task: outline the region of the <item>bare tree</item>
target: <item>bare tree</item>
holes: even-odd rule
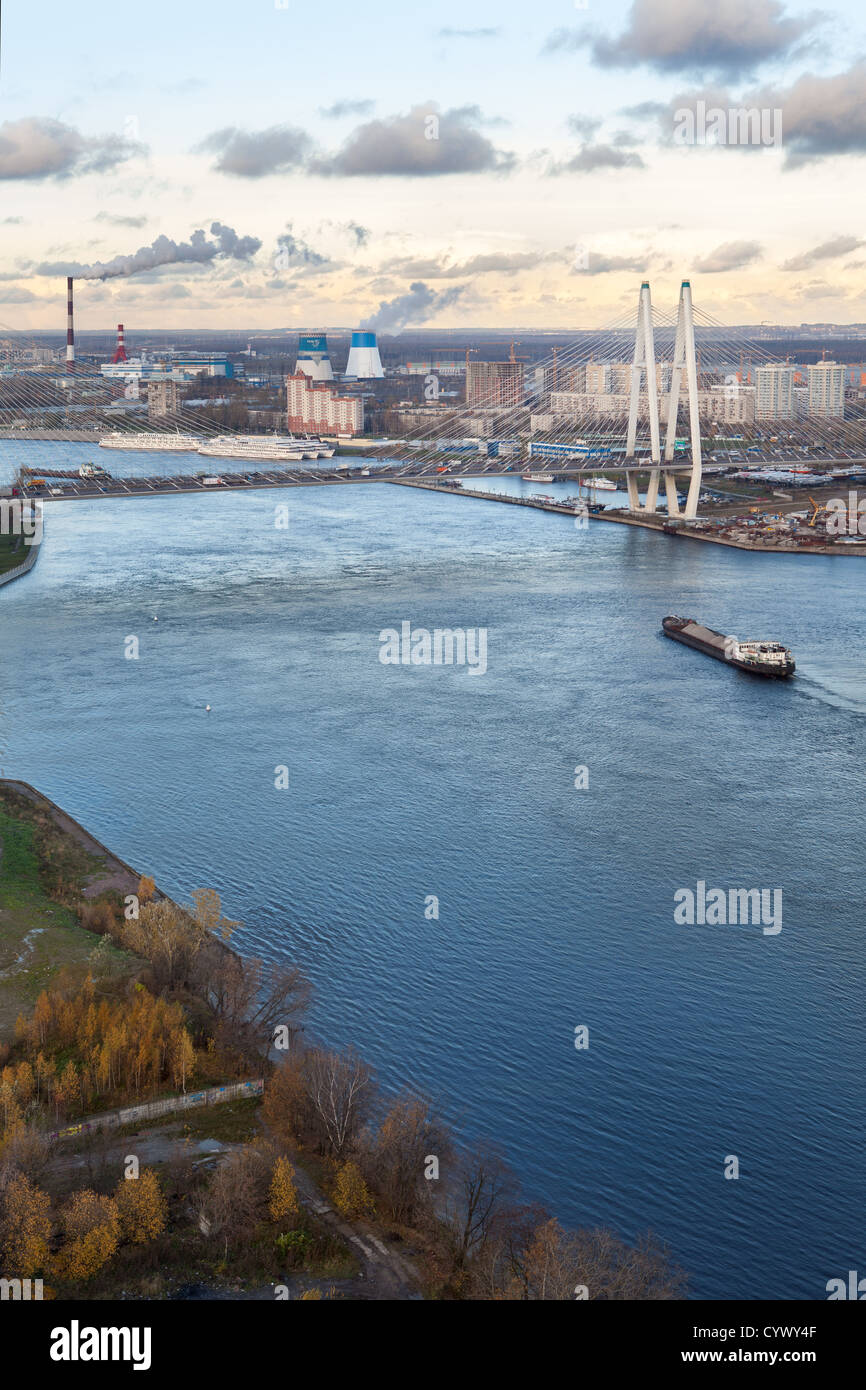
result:
[[[371,1069],[353,1050],[340,1054],[312,1048],[304,1054],[302,1076],[321,1148],[339,1158],[353,1147],[365,1118],[373,1095],[373,1081]]]
[[[261,1149],[249,1145],[236,1151],[218,1167],[206,1189],[197,1195],[195,1209],[199,1227],[205,1236],[222,1238],[225,1258],[227,1258],[230,1244],[248,1235],[264,1212],[270,1178],[270,1164],[266,1155]]]
[[[456,1267],[461,1268],[482,1249],[494,1230],[498,1219],[516,1191],[516,1179],[498,1152],[483,1141],[462,1157],[457,1174],[456,1191],[450,1202],[449,1224],[452,1234]]]
[[[273,1043],[276,1029],[284,1026],[293,1042],[302,1026],[300,1021],[308,1005],[311,991],[310,984],[299,969],[274,965],[267,969],[259,959],[242,959],[233,952],[215,945],[201,952],[196,972],[197,987],[211,1008],[216,1021],[218,1042],[252,1061],[266,1057]]]

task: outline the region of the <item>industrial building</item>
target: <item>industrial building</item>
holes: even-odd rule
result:
[[[356,378],[360,380],[375,379],[382,379],[385,375],[380,356],[376,333],[360,330],[353,332],[345,375],[350,378]]]
[[[327,335],[323,334],[304,334],[299,337],[298,355],[294,374],[302,373],[317,382],[334,380],[334,375],[328,349]]]

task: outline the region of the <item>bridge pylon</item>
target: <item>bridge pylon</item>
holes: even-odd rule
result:
[[[634,357],[631,374],[629,416],[625,458],[634,458],[640,402],[642,378],[645,373],[650,429],[652,462],[660,464],[660,432],[651,297],[649,282],[645,281],[640,287]],[[636,475],[627,473],[627,485],[630,511],[656,511],[659,479],[658,467],[651,471],[645,509],[640,506]]]
[[[634,459],[641,392],[642,378],[646,374],[646,396],[650,430],[651,464],[645,504],[640,503],[636,475],[627,473],[629,511],[640,514],[657,512],[659,487],[663,472],[669,517],[696,518],[702,477],[700,422],[693,310],[690,281],[683,281],[681,285],[667,416],[664,464],[674,464],[681,375],[685,370],[687,384],[692,465],[688,496],[684,512],[680,511],[674,469],[664,468],[661,457],[658,395],[650,287],[648,282],[643,282],[640,289],[634,359],[632,369],[626,459]]]
[[[689,488],[684,515],[687,520],[696,518],[702,479],[702,458],[693,308],[690,281],[683,281],[680,292],[669,403],[665,449],[665,462],[672,462],[674,458],[681,373],[685,368],[689,406],[689,429],[692,463]],[[676,489],[673,475],[665,473],[670,508],[671,491],[676,504]],[[679,515],[679,508],[670,515]]]

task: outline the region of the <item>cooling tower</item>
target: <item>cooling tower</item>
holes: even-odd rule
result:
[[[384,374],[375,333],[366,331],[354,331],[352,336],[345,376],[362,379],[383,378]]]
[[[323,334],[303,335],[299,337],[299,346],[295,374],[303,373],[314,381],[332,381],[334,377],[328,351],[327,337]]]

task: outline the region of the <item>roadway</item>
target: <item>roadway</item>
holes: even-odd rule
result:
[[[472,458],[451,461],[444,467],[440,456],[426,461],[400,460],[311,468],[282,465],[266,469],[239,473],[217,472],[163,476],[82,478],[68,473],[52,475],[46,468],[46,485],[39,488],[27,487],[27,495],[48,501],[100,499],[106,497],[142,497],[287,487],[418,480],[434,480],[442,483],[448,480],[549,473],[566,482],[595,474],[647,472],[653,465],[646,456],[638,456],[629,463],[603,459],[559,462],[535,460],[528,463],[509,460]],[[866,456],[838,451],[835,457],[805,458],[786,450],[779,457],[757,459],[753,454],[746,459],[728,456],[725,461],[726,467],[818,465],[823,469],[855,464],[866,466]],[[687,475],[691,467],[691,458],[680,456],[667,468],[674,473]],[[205,478],[219,478],[219,484],[207,483]],[[720,466],[707,458],[705,467]],[[705,486],[713,488],[708,475]]]

